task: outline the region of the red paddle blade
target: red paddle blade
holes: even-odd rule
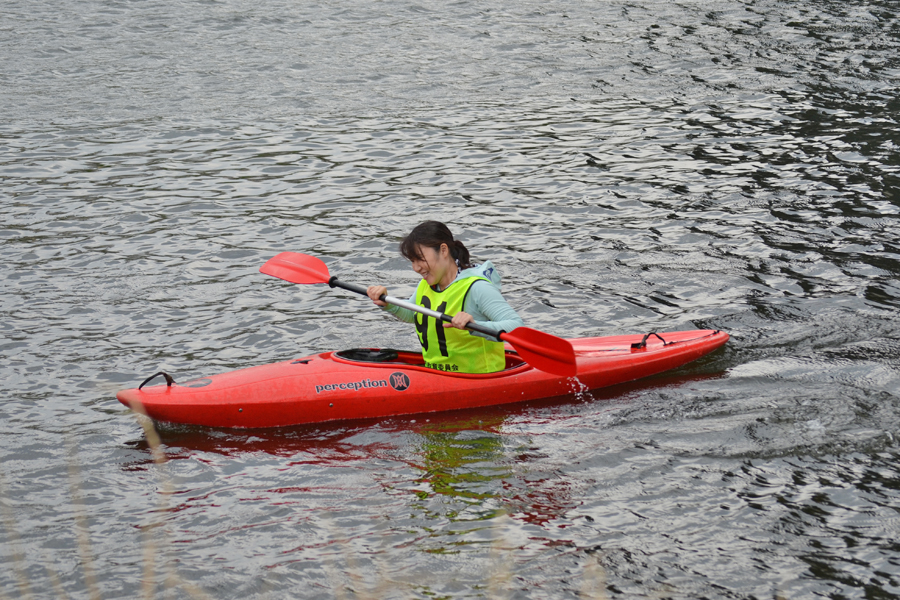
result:
[[[260,267],[260,272],[297,284],[313,284],[328,283],[331,278],[327,267],[324,262],[315,257],[299,253],[289,252],[282,252],[269,260]]]
[[[573,347],[569,341],[559,337],[526,327],[518,327],[511,332],[500,334],[500,339],[511,344],[518,354],[528,363],[537,369],[557,375],[570,377],[576,375],[577,367]]]

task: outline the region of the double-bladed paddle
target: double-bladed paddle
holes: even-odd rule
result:
[[[573,346],[566,340],[528,327],[519,327],[511,332],[497,332],[470,321],[465,328],[490,336],[495,339],[509,343],[518,354],[528,363],[537,369],[561,376],[575,376],[577,370]],[[338,280],[337,276],[331,276],[326,264],[316,257],[294,252],[282,252],[269,260],[260,268],[260,272],[297,284],[327,284],[332,288],[337,287],[367,296],[367,288]],[[380,300],[446,322],[452,321],[452,316],[425,308],[409,302],[382,294]]]

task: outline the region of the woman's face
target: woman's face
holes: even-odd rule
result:
[[[451,267],[455,267],[455,262],[451,260],[449,250],[446,244],[442,244],[439,250],[430,247],[418,246],[419,255],[423,258],[412,260],[412,269],[424,279],[425,279],[429,286],[433,286],[443,281],[446,277]]]

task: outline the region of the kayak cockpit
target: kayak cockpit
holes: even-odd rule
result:
[[[397,366],[408,366],[425,368],[425,363],[421,352],[389,349],[367,348],[356,348],[332,352],[331,359],[340,362],[356,363],[385,364]],[[514,352],[507,350],[505,354],[506,364],[504,369],[501,373],[526,367],[527,363]]]

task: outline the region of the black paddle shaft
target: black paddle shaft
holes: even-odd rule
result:
[[[385,295],[381,295],[380,300],[412,311],[420,313],[445,322],[452,322],[452,317],[444,313],[435,311],[395,298]],[[366,296],[368,297],[367,288],[356,284],[348,283],[339,280],[336,276],[332,276],[328,282],[328,285],[333,288],[337,287]],[[483,334],[492,337],[498,341],[502,341],[501,335],[506,332],[498,332],[472,322],[467,323],[466,328]]]

